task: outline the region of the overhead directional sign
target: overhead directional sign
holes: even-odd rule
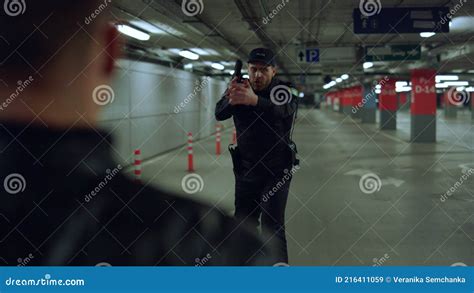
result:
[[[298,63],[318,63],[319,61],[320,52],[318,48],[304,48],[297,50],[297,57]]]
[[[365,61],[392,61],[413,60],[417,60],[421,59],[421,47],[417,45],[393,45],[391,46],[370,46],[366,47],[365,52]]]
[[[377,14],[369,13],[360,9],[353,9],[354,31],[355,34],[391,34],[410,33],[433,32],[449,32],[449,20],[448,16],[450,11],[448,7],[433,7],[393,8],[388,8],[382,7]]]

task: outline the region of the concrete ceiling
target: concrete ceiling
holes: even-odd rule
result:
[[[358,79],[378,73],[390,73],[406,76],[411,68],[425,66],[434,66],[444,73],[474,70],[474,19],[474,1],[466,1],[454,16],[462,24],[454,26],[450,33],[441,33],[428,39],[423,39],[417,34],[391,34],[357,35],[353,33],[352,11],[360,6],[358,0],[193,0],[197,2],[202,1],[202,13],[190,17],[183,13],[182,0],[115,0],[113,13],[118,20],[127,22],[138,21],[153,25],[157,31],[148,42],[130,41],[132,48],[145,50],[148,57],[175,62],[191,63],[183,59],[172,50],[189,49],[200,52],[201,58],[196,62],[192,62],[195,69],[202,70],[211,75],[225,75],[222,71],[209,69],[209,62],[221,62],[230,70],[237,58],[244,59],[251,49],[261,46],[272,47],[278,54],[278,63],[281,76],[303,86],[308,90],[316,90],[322,88],[324,76],[329,75],[334,77],[347,73]],[[362,68],[363,47],[371,45],[414,44],[422,44],[422,61],[390,62],[376,63],[373,69],[365,72]],[[461,1],[431,0],[381,0],[382,7],[421,7],[444,6],[452,8]],[[302,64],[297,61],[297,50],[303,47],[320,47],[320,62],[316,64]],[[269,17],[273,10],[278,10],[274,17]]]

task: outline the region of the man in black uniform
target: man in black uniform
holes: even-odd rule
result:
[[[263,235],[277,239],[279,262],[288,263],[288,257],[285,230],[285,211],[291,178],[294,172],[295,156],[296,148],[290,139],[298,102],[291,85],[276,79],[275,55],[270,49],[262,48],[257,48],[250,53],[248,63],[249,79],[240,83],[234,78],[223,97],[217,104],[215,112],[216,119],[220,121],[233,117],[237,133],[237,148],[232,150],[235,177],[236,181],[235,192],[235,217],[257,229],[261,217]]]
[[[273,264],[272,253],[260,238],[232,218],[224,215],[218,209],[170,194],[164,191],[133,182],[121,172],[123,167],[113,160],[111,135],[96,129],[98,106],[92,94],[98,86],[109,84],[117,57],[122,45],[116,28],[107,21],[107,2],[100,0],[44,0],[29,1],[24,13],[16,16],[0,15],[0,26],[4,28],[0,38],[1,83],[0,88],[0,151],[0,265],[109,265],[116,266],[139,265],[248,265]],[[96,11],[84,26],[84,16]]]

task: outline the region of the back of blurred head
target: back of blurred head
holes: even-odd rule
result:
[[[116,59],[119,55],[121,44],[117,30],[109,21],[111,0],[66,0],[16,1],[6,1],[4,7],[4,11],[0,11],[0,27],[5,28],[0,34],[0,96],[10,99],[0,112],[0,120],[14,121],[22,123],[28,123],[39,120],[52,127],[68,127],[72,125],[86,127],[94,126],[99,107],[93,98],[94,89],[101,85],[107,85],[110,81]],[[30,81],[21,85],[21,91],[17,90],[23,81]]]

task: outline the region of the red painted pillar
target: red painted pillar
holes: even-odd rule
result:
[[[437,98],[436,93],[435,82],[436,70],[432,69],[414,69],[411,73],[412,90],[411,113],[411,142],[436,142],[436,104]]]
[[[363,107],[362,103],[364,90],[362,85],[358,86],[354,86],[353,90],[352,109],[351,109],[353,117],[356,118],[361,118],[361,113],[360,109]]]

